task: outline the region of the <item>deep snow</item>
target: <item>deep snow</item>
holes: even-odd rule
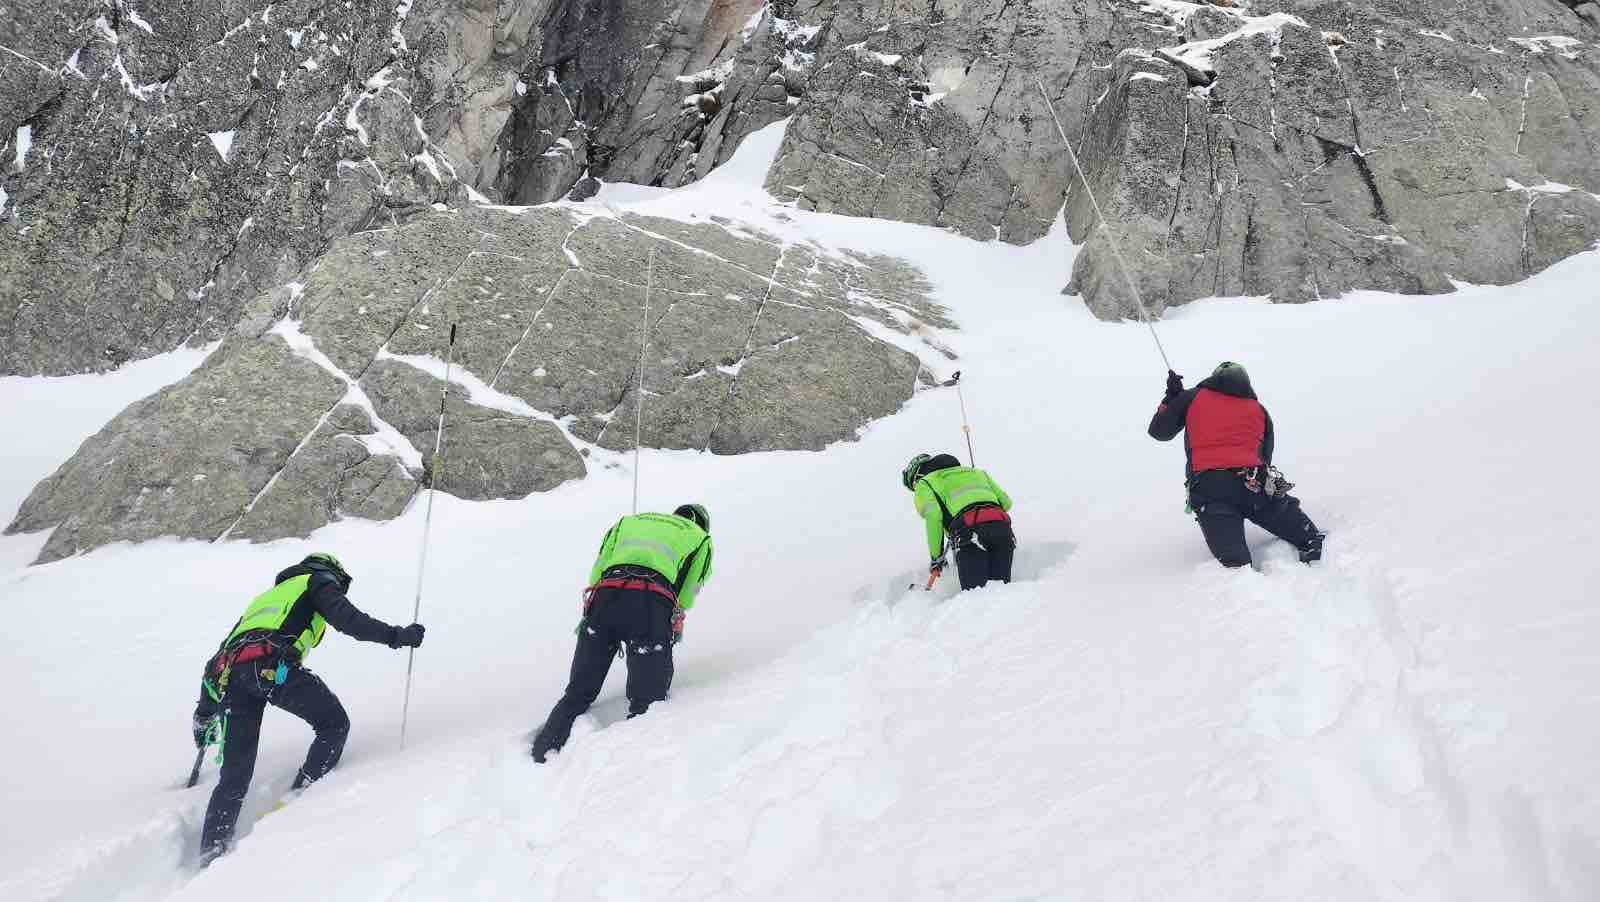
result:
[[[1328,560],[1309,569],[1257,532],[1261,572],[1221,572],[1182,509],[1182,448],[1143,435],[1165,375],[1143,327],[1098,323],[1061,290],[1072,254],[1060,230],[1028,248],[978,243],[925,228],[778,208],[757,189],[783,126],[760,132],[706,182],[675,192],[611,186],[599,200],[664,216],[728,216],[792,239],[901,255],[923,266],[962,330],[929,336],[960,352],[954,363],[923,350],[940,377],[962,368],[978,459],[1017,500],[1021,582],[972,594],[904,592],[924,568],[920,528],[897,474],[911,453],[962,445],[952,390],[924,390],[897,415],[824,452],[738,456],[646,451],[642,504],[657,509],[699,499],[714,514],[718,570],[689,620],[672,699],[636,721],[619,721],[620,673],[563,754],[541,769],[525,759],[526,737],[561,691],[582,582],[602,532],[630,503],[631,458],[597,451],[590,478],[517,503],[437,499],[408,748],[396,749],[404,654],[331,636],[309,662],[343,698],[355,727],[342,767],[283,812],[250,825],[286,786],[309,736],[298,720],[272,713],[238,850],[198,876],[186,869],[209,789],[178,790],[192,756],[186,725],[200,665],[247,600],[282,566],[311,549],[334,549],[357,576],[352,599],[390,622],[409,619],[421,507],[392,523],[342,522],[306,540],[259,544],[159,541],[25,569],[43,536],[0,538],[0,595],[13,637],[0,661],[10,736],[0,752],[0,899],[210,898],[263,884],[323,898],[791,899],[1584,900],[1600,899],[1600,691],[1597,685],[1595,419],[1598,253],[1576,257],[1523,284],[1422,299],[1363,294],[1301,307],[1222,299],[1175,310],[1158,328],[1191,383],[1224,357],[1246,363],[1278,427],[1278,459],[1330,540]],[[6,513],[112,411],[194,366],[199,355],[183,351],[106,377],[0,380],[0,397],[31,429],[7,447],[0,501]]]

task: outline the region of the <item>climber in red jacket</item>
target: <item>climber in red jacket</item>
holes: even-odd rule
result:
[[[1189,502],[1213,556],[1230,569],[1252,564],[1242,525],[1246,518],[1297,548],[1301,562],[1310,563],[1321,558],[1324,536],[1287,491],[1291,487],[1272,466],[1274,436],[1271,418],[1256,397],[1244,366],[1226,361],[1193,389],[1185,390],[1180,375],[1168,372],[1166,395],[1152,419],[1148,431],[1153,438],[1166,442],[1185,430],[1186,470]]]

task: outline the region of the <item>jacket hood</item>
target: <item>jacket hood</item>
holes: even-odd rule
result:
[[[298,563],[279,572],[275,578],[275,585],[282,583],[297,576],[308,574],[314,572],[302,563]]]
[[[1197,388],[1209,389],[1235,397],[1258,400],[1246,371],[1241,367],[1236,366],[1227,368],[1207,378],[1198,384]]]
[[[319,576],[333,581],[341,585],[342,589],[347,591],[348,586],[331,567],[321,566],[316,561],[309,564],[303,561],[291,566],[279,572],[275,579],[275,586],[298,576],[310,574],[315,578]]]

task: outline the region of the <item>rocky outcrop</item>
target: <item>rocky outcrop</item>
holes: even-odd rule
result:
[[[872,337],[864,326],[898,332],[910,346],[928,326],[949,326],[920,272],[897,259],[833,253],[812,245],[790,244],[736,223],[680,221],[549,206],[521,209],[478,207],[430,213],[401,226],[345,236],[294,281],[254,299],[219,349],[192,376],[128,408],[29,496],[8,532],[55,528],[39,559],[52,560],[113,541],[159,537],[269,539],[301,534],[345,517],[386,518],[400,514],[423,484],[468,499],[520,498],[585,475],[584,455],[631,448],[634,403],[639,396],[639,331],[648,296],[650,333],[644,361],[643,444],[726,453],[775,449],[819,449],[896,410],[911,396],[924,369],[915,355]],[[442,458],[432,473],[444,356],[454,359]],[[447,342],[452,322],[460,325],[453,348]]]
[[[407,467],[393,446],[384,442],[366,409],[351,403],[339,403],[279,471],[268,490],[258,492],[255,501],[225,534],[231,537],[262,541],[304,535],[319,527],[344,518],[387,519],[400,515],[420,486],[419,473]]]
[[[1594,241],[1592,196],[1600,190],[1600,5],[1579,0],[1377,3],[1348,0],[1013,0],[883,3],[854,0],[315,0],[146,3],[142,0],[14,0],[0,34],[0,373],[60,373],[99,368],[224,334],[255,295],[294,276],[342,237],[478,197],[521,205],[592,194],[604,180],[675,187],[706,175],[758,127],[793,116],[768,190],[805,208],[934,224],[983,240],[1026,242],[1042,237],[1062,212],[1080,254],[1072,286],[1100,316],[1130,315],[1136,306],[1106,243],[1118,236],[1152,312],[1208,294],[1260,294],[1295,302],[1364,288],[1433,293],[1457,280],[1509,282]],[[1051,117],[1053,108],[1105,205],[1110,231],[1098,226]]]
[[[1081,152],[1111,228],[1099,229],[1086,193],[1077,190],[1065,210],[1072,235],[1088,244],[1077,260],[1073,286],[1100,316],[1134,316],[1138,308],[1107,242],[1116,235],[1150,311],[1206,296],[1267,295],[1282,301],[1307,301],[1365,288],[1414,293],[1449,292],[1453,280],[1499,284],[1519,280],[1600,240],[1600,121],[1591,110],[1600,96],[1600,50],[1542,30],[1585,27],[1537,3],[1538,14],[1522,9],[1531,37],[1517,37],[1513,5],[1473,4],[1471,14],[1431,15],[1431,4],[1406,5],[1408,19],[1385,17],[1348,3],[1253,2],[1246,15],[1230,15],[1236,28],[1222,36],[1147,53],[1131,50],[1117,57],[1106,96],[1092,109]]]
[[[786,4],[757,0],[689,0],[606,3],[554,2],[544,25],[544,46],[537,64],[518,88],[525,93],[488,164],[497,177],[479,180],[478,190],[513,203],[538,203],[562,197],[584,176],[674,188],[700,178],[731,155],[744,136],[789,114],[803,87],[817,28],[800,28],[780,16]]]
[[[431,470],[434,461],[426,460],[427,478],[441,491],[467,499],[520,498],[584,476],[587,471],[580,456],[553,422],[474,404],[459,386],[450,386],[443,448],[436,473]],[[403,434],[416,449],[431,453],[438,437],[439,399],[444,380],[400,361],[381,359],[374,362],[361,380],[361,387],[371,399],[380,416]]]
[[[1600,99],[1600,35],[1579,5],[1523,0],[1466,4],[1275,0],[1199,3],[1176,0],[1066,0],[885,6],[823,1],[795,4],[796,22],[825,26],[817,60],[767,187],[804,208],[940,225],[982,240],[1030,241],[1045,233],[1064,201],[1069,234],[1084,247],[1071,286],[1102,317],[1135,315],[1136,305],[1058,135],[1045,94],[1080,157],[1151,310],[1213,294],[1256,294],[1296,302],[1366,287],[1412,293],[1449,290],[1451,279],[1507,283],[1594,242],[1592,193],[1600,191],[1600,123],[1590,123]]]
[[[55,527],[38,559],[52,560],[115,541],[138,541],[164,536],[213,540],[229,529],[293,457],[303,437],[320,431],[325,414],[339,404],[345,386],[314,363],[296,356],[280,336],[270,335],[220,349],[188,378],[129,407],[83,444],[75,455],[31,492],[7,532],[29,532]],[[261,537],[269,537],[277,530],[263,523]]]
[[[790,93],[781,59],[792,37],[777,33],[758,0],[657,0],[628,4],[577,0],[244,0],[224,4],[135,0],[15,0],[0,25],[0,300],[0,373],[65,373],[101,368],[225,334],[252,296],[295,275],[344,234],[403,221],[440,203],[464,202],[469,191],[526,204],[560,198],[586,176],[675,185],[699,177],[727,156],[745,134],[788,114]]]
[[[403,13],[413,4],[316,2],[148,3],[131,0],[18,0],[7,13],[11,27],[0,40],[0,95],[17,99],[0,106],[0,135],[8,165],[0,185],[0,323],[0,373],[60,373],[113,366],[194,340],[219,338],[263,285],[288,279],[342,234],[415,212],[450,197],[453,178],[448,159],[415,124],[414,96],[420,88],[415,52],[408,50]]]

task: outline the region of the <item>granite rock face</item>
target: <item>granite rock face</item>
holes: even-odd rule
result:
[[[313,363],[296,356],[279,336],[269,336],[220,348],[191,376],[127,408],[84,444],[75,455],[28,496],[8,532],[28,532],[55,527],[38,560],[49,561],[115,541],[138,541],[164,536],[213,540],[229,529],[293,457],[302,437],[319,430],[323,414],[338,404],[345,387]]]
[[[1072,240],[1084,245],[1071,287],[1102,317],[1136,316],[1137,306],[1051,119],[1051,104],[1089,176],[1150,311],[1210,295],[1254,294],[1300,302],[1364,287],[1418,294],[1450,290],[1450,280],[1508,283],[1600,240],[1592,225],[1600,155],[1600,33],[1584,4],[1507,0],[1478,3],[1263,0],[1207,3],[1119,0],[882,4],[819,1],[795,4],[795,22],[825,26],[808,82],[766,187],[806,208],[945,226],[978,239],[1026,242],[1044,235],[1062,206]]]
[[[452,386],[447,403],[447,419],[438,473],[431,473],[432,461],[425,458],[426,477],[438,490],[469,499],[521,498],[535,492],[546,491],[587,473],[581,457],[554,423],[471,403],[458,386]],[[391,360],[377,360],[360,382],[381,417],[391,424],[417,448],[430,456],[438,435],[438,403],[443,381],[407,364]]]
[[[370,414],[360,406],[340,402],[281,470],[269,489],[239,519],[227,536],[262,541],[304,535],[323,525],[347,517],[388,520],[401,514],[420,487],[418,476],[388,447],[379,442]]]
[[[271,284],[286,281],[342,234],[402,218],[451,197],[454,180],[447,157],[415,124],[420,102],[445,86],[426,83],[406,25],[396,11],[414,4],[322,2],[315,0],[148,3],[131,0],[16,0],[0,31],[0,128],[7,164],[0,179],[0,321],[0,373],[62,373],[104,368],[226,333],[246,301]],[[478,60],[440,78],[470,80]]]
[[[632,448],[633,404],[644,398],[643,444],[727,453],[775,449],[820,449],[895,411],[911,396],[924,372],[918,357],[868,333],[888,329],[939,354],[923,328],[950,326],[921,272],[903,262],[790,243],[734,223],[679,221],[550,206],[513,210],[483,207],[428,213],[398,227],[342,237],[296,280],[252,300],[219,349],[193,375],[122,412],[32,493],[7,531],[55,530],[39,557],[49,561],[110,542],[157,537],[270,539],[302,534],[344,517],[396,517],[432,478],[439,490],[468,499],[520,498],[585,476],[584,453]],[[453,361],[440,470],[431,472],[445,357]],[[639,392],[639,342],[648,294],[649,334]],[[460,324],[452,350],[449,324]]]
[[[777,33],[760,0],[650,0],[626,3],[585,0],[173,0],[13,0],[0,18],[0,295],[0,374],[57,374],[100,369],[225,334],[250,299],[296,274],[344,234],[402,222],[441,203],[462,203],[471,189],[497,200],[530,203],[556,199],[593,177],[676,185],[699,177],[730,154],[743,135],[788,114],[790,93],[781,59],[793,36]]]
[[[1370,0],[937,0],[911,3],[852,0],[230,0],[221,4],[182,0],[13,0],[0,34],[0,374],[94,370],[225,334],[256,296],[300,272],[341,238],[480,197],[520,205],[590,195],[606,180],[675,187],[705,176],[758,127],[793,117],[767,188],[804,208],[933,224],[982,240],[1035,241],[1063,214],[1073,241],[1086,245],[1071,285],[1100,316],[1130,316],[1137,306],[1106,244],[1117,235],[1151,311],[1212,294],[1262,294],[1294,302],[1365,288],[1434,293],[1455,280],[1508,282],[1590,244],[1600,172],[1600,6],[1590,0]],[[1108,228],[1093,217],[1051,110],[1105,204]]]
[[[1086,192],[1074,191],[1064,213],[1073,236],[1088,245],[1078,259],[1072,285],[1102,317],[1137,316],[1137,304],[1107,242],[1116,235],[1150,312],[1208,295],[1268,295],[1279,301],[1307,301],[1367,288],[1412,293],[1449,292],[1453,280],[1499,284],[1517,281],[1600,240],[1600,47],[1551,34],[1553,28],[1600,38],[1585,22],[1543,3],[1470,4],[1470,11],[1436,12],[1429,3],[1403,4],[1297,3],[1257,0],[1229,36],[1145,53],[1131,50],[1117,56],[1106,96],[1091,111],[1080,151],[1111,227],[1098,228]]]

